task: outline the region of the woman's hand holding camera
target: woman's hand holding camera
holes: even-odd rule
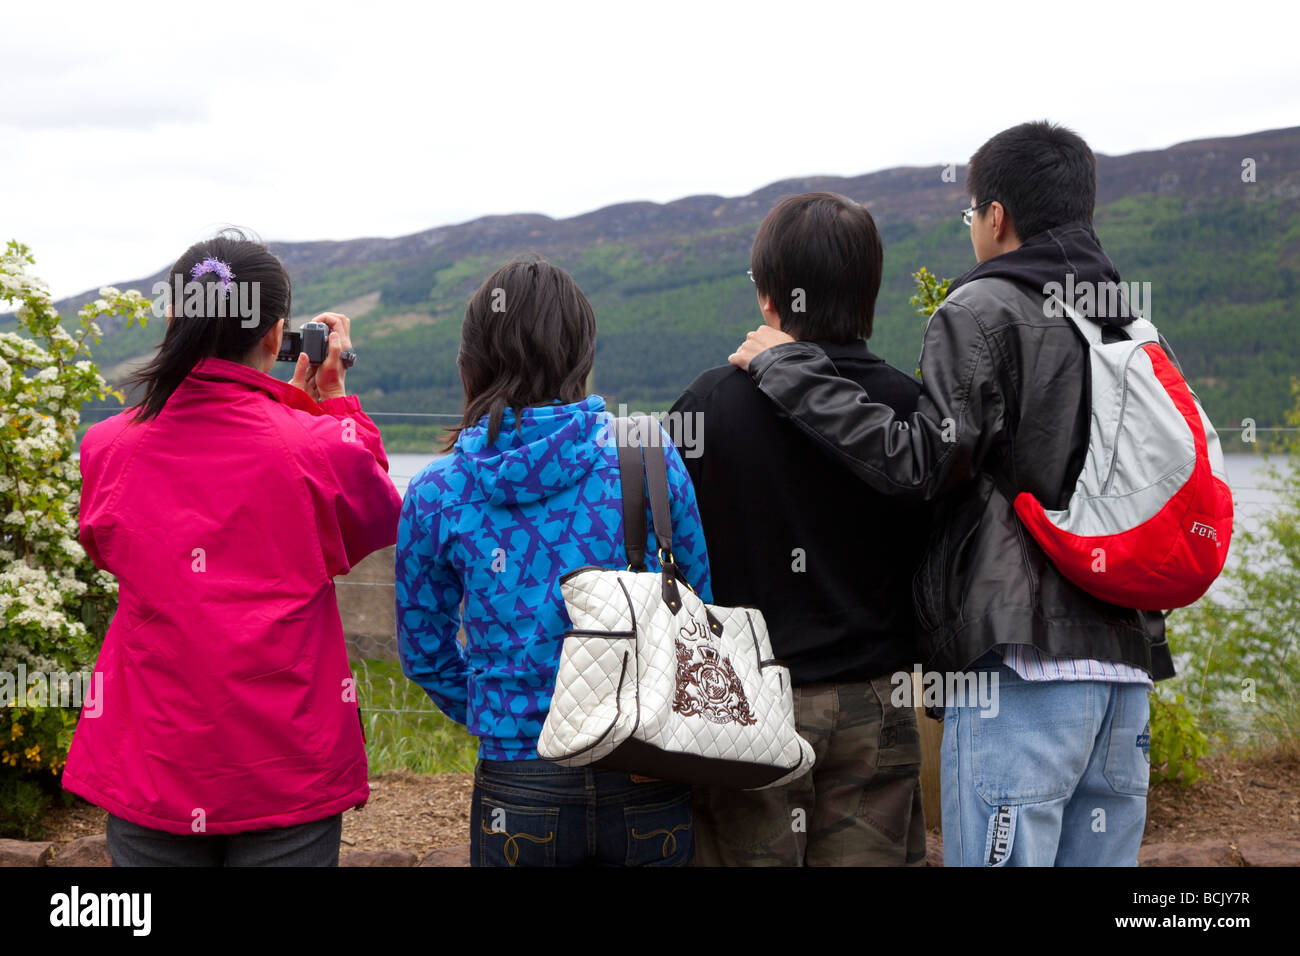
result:
[[[351,348],[350,331],[350,319],[341,313],[321,313],[313,320],[329,326],[328,352],[324,361],[318,365],[312,365],[306,352],[300,354],[290,383],[304,391],[318,402],[347,395],[344,384],[346,370],[341,357],[344,350]]]

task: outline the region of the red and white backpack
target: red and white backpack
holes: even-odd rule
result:
[[[1167,610],[1192,604],[1204,594],[1225,566],[1233,524],[1233,502],[1218,436],[1195,395],[1161,347],[1156,327],[1142,317],[1123,327],[1130,339],[1105,344],[1101,325],[1080,317],[1062,303],[1063,310],[1089,346],[1091,418],[1087,454],[1074,491],[1064,511],[1048,511],[1027,491],[1015,496],[1015,512],[1061,573],[1086,592],[1118,606],[1147,610]]]

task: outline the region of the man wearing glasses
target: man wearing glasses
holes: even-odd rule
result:
[[[915,415],[899,416],[856,383],[841,378],[819,349],[766,328],[752,333],[730,361],[747,370],[762,392],[877,492],[908,498],[938,499],[934,532],[913,587],[930,671],[978,673],[996,688],[995,708],[953,695],[946,700],[941,765],[944,853],[946,865],[1135,865],[1144,826],[1148,777],[1148,693],[1153,681],[1174,674],[1161,618],[1103,603],[1066,580],[1020,524],[1011,504],[1018,491],[1030,491],[1049,508],[1064,508],[1079,476],[1089,438],[1088,348],[1065,316],[1046,306],[1049,288],[1119,287],[1119,277],[1091,226],[1095,194],[1095,160],[1085,141],[1067,129],[1040,121],[1007,129],[984,144],[971,159],[967,180],[972,205],[964,213],[978,265],[952,283],[947,299],[928,321],[921,358],[923,389]],[[1114,335],[1135,318],[1122,298],[1115,314],[1087,316]]]

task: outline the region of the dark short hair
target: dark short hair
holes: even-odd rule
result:
[[[580,401],[587,395],[586,384],[594,363],[597,325],[591,305],[569,273],[533,254],[513,260],[492,273],[472,296],[466,309],[457,361],[467,402],[461,425],[451,431],[445,450],[453,448],[459,431],[474,426],[487,415],[488,442],[497,440],[506,408],[513,409],[517,424],[523,408],[549,404],[557,400],[568,405]]]
[[[883,269],[883,245],[873,218],[865,206],[833,193],[819,192],[790,196],[780,201],[761,222],[751,252],[751,269],[758,292],[772,302],[780,317],[783,331],[801,340],[826,340],[839,343],[870,337]]]
[[[967,189],[976,203],[1000,201],[1020,239],[1024,240],[1043,231],[1073,222],[1091,224],[1096,195],[1096,166],[1094,154],[1082,138],[1068,128],[1045,121],[1023,123],[1000,132],[981,146],[970,159],[967,175]]]

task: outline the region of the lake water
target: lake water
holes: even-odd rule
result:
[[[389,455],[389,474],[399,491],[404,495],[409,481],[427,465],[442,455],[419,453],[396,453]]]
[[[1269,500],[1261,487],[1265,477],[1264,472],[1267,460],[1264,456],[1249,454],[1231,454],[1226,457],[1229,481],[1239,508],[1253,512],[1268,504]],[[440,456],[431,454],[390,454],[390,474],[399,490],[404,493],[408,482],[425,466]]]
[[[1229,483],[1232,487],[1237,520],[1251,521],[1277,503],[1277,496],[1263,487],[1267,481],[1267,465],[1272,460],[1261,455],[1245,454],[1226,455]]]

